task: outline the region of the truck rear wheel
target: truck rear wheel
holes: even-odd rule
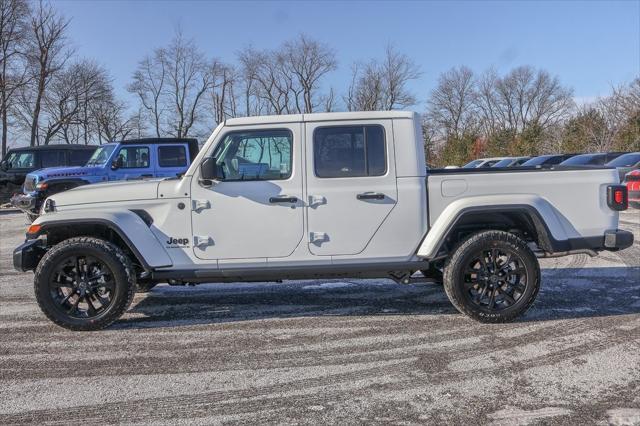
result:
[[[109,242],[100,239],[88,237],[78,237],[63,241],[52,248],[42,258],[35,272],[34,286],[37,301],[44,314],[52,321],[62,327],[78,331],[90,331],[102,329],[113,323],[125,312],[132,302],[136,287],[134,271],[131,261],[121,249]]]
[[[488,323],[498,323],[511,321],[524,313],[533,303],[538,293],[540,285],[540,271],[537,259],[532,251],[522,239],[508,232],[492,230],[476,233],[459,244],[445,265],[444,278],[444,288],[450,300],[457,310],[478,321]]]

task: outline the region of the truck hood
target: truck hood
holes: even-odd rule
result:
[[[103,171],[103,167],[50,167],[52,168],[41,169],[30,173],[29,176],[35,177],[39,180],[49,179],[53,178],[76,177],[101,174]]]
[[[54,200],[56,207],[86,204],[105,203],[155,199],[158,197],[158,188],[159,182],[163,179],[153,179],[155,180],[108,182],[82,186],[49,197]]]

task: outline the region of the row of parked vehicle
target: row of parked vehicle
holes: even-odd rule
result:
[[[629,205],[640,209],[640,152],[609,152],[607,153],[565,154],[552,154],[533,157],[497,157],[476,159],[466,164],[461,168],[479,168],[532,167],[541,168],[554,166],[563,167],[595,167],[599,166],[614,167],[618,170],[620,181],[628,187]]]
[[[148,138],[129,140],[97,146],[71,145],[59,145],[19,148],[10,150],[0,164],[0,184],[11,185],[22,185],[22,191],[14,194],[10,201],[16,207],[24,211],[30,220],[37,218],[45,199],[50,196],[73,188],[94,183],[125,180],[134,180],[158,177],[176,177],[185,172],[198,152],[198,144],[196,139],[173,138]]]

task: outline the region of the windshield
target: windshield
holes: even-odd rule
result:
[[[629,167],[633,166],[640,161],[640,152],[636,152],[634,153],[630,153],[622,155],[611,161],[606,164],[607,166],[618,167]]]
[[[33,168],[35,164],[35,160],[34,153],[29,151],[20,151],[16,152],[13,152],[8,155],[6,161],[6,165],[7,169],[20,169]]]
[[[468,163],[461,167],[466,168],[475,168],[484,161],[482,160],[475,160]]]
[[[100,147],[95,151],[86,164],[86,166],[100,166],[105,164],[108,160],[114,150],[116,146],[114,145],[105,145]]]
[[[561,165],[591,165],[604,164],[604,161],[606,158],[605,154],[584,154],[582,155],[578,155],[568,159],[559,164]]]
[[[493,167],[507,167],[511,165],[514,160],[510,158],[508,158],[499,161],[492,166]]]

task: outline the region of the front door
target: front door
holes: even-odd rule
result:
[[[322,123],[307,122],[305,131],[306,137],[307,173],[309,249],[313,255],[353,255],[361,253],[394,207],[397,201],[397,192],[392,128],[390,119],[373,121],[356,121],[327,126]]]
[[[224,172],[224,178],[208,187],[199,180],[199,171],[195,174],[192,185],[192,203],[193,249],[196,256],[202,259],[233,259],[276,258],[289,256],[301,242],[303,235],[303,199],[301,123],[287,125],[269,125],[231,130],[221,136],[210,156],[214,157],[218,165]]]

